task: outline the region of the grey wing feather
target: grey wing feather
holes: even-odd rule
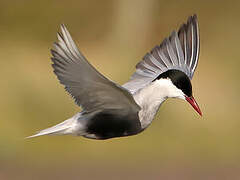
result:
[[[127,90],[115,83],[109,80],[97,71],[87,60],[81,53],[78,49],[65,26],[61,24],[61,33],[57,33],[58,42],[53,44],[55,50],[51,50],[54,73],[56,74],[60,82],[75,100],[76,103],[84,109],[84,111],[91,111],[98,110],[102,108],[108,108],[115,109],[117,108],[133,110],[139,111],[139,106],[135,102],[131,94]]]
[[[197,17],[198,16],[194,15],[189,17],[187,23],[182,25],[178,31],[179,32],[173,31],[171,35],[163,41],[160,45],[153,48],[151,52],[146,54],[143,59],[143,60],[139,62],[136,66],[136,72],[132,75],[130,80],[122,86],[129,90],[132,94],[149,84],[161,74],[171,69],[176,69],[182,71],[191,79],[192,79],[195,70],[197,66],[199,54],[199,48],[200,44],[199,39],[199,33]]]

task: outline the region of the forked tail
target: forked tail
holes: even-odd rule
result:
[[[80,118],[80,113],[77,114],[71,118],[64,121],[63,122],[56,125],[52,127],[51,127],[40,131],[36,134],[25,138],[31,138],[40,136],[45,135],[64,135],[68,134],[79,135],[83,135],[85,134],[81,134],[81,128],[82,130],[81,125],[78,120],[79,116]]]

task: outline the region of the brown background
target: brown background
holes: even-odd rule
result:
[[[0,117],[0,180],[18,179],[22,180],[79,179],[197,179],[240,179],[240,142],[239,95],[240,35],[240,1],[235,0],[221,1],[135,0],[101,1],[96,0],[80,1],[41,0],[37,1],[23,0],[0,0]],[[164,103],[152,125],[144,132],[136,136],[102,141],[96,141],[68,136],[62,137],[42,137],[24,141],[24,137],[31,135],[36,131],[58,123],[68,118],[80,110],[74,103],[61,86],[52,72],[49,50],[56,39],[56,32],[59,28],[59,23],[65,23],[83,53],[96,68],[105,75],[118,83],[123,84],[133,72],[135,64],[152,48],[170,34],[172,30],[177,29],[193,13],[197,13],[199,20],[201,43],[200,61],[193,80],[194,94],[203,112],[202,118],[185,102],[175,99],[171,99]]]

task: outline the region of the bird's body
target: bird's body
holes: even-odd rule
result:
[[[70,134],[95,139],[107,139],[117,137],[128,136],[137,134],[143,131],[150,125],[156,114],[161,104],[168,98],[178,98],[186,100],[201,114],[201,112],[192,95],[192,88],[190,80],[192,77],[196,67],[199,53],[199,35],[196,15],[189,18],[188,23],[183,25],[177,33],[173,32],[171,36],[163,41],[161,45],[156,47],[144,57],[142,61],[137,64],[136,71],[127,83],[121,86],[109,80],[98,72],[86,59],[80,52],[73,41],[64,24],[61,28],[63,33],[58,35],[58,43],[55,43],[55,50],[51,50],[53,57],[52,59],[54,71],[60,81],[75,100],[76,103],[83,108],[82,112],[78,113],[71,118],[57,125],[41,131],[32,137],[44,135],[59,135]]]

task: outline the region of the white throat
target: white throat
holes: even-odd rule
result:
[[[146,87],[140,90],[133,95],[134,98],[137,103],[141,108],[140,112],[139,113],[139,117],[141,124],[142,128],[144,129],[148,127],[154,118],[161,104],[169,97],[173,97],[177,98],[184,99],[184,93],[174,85],[170,79],[158,79],[160,80],[156,80],[150,84]]]

